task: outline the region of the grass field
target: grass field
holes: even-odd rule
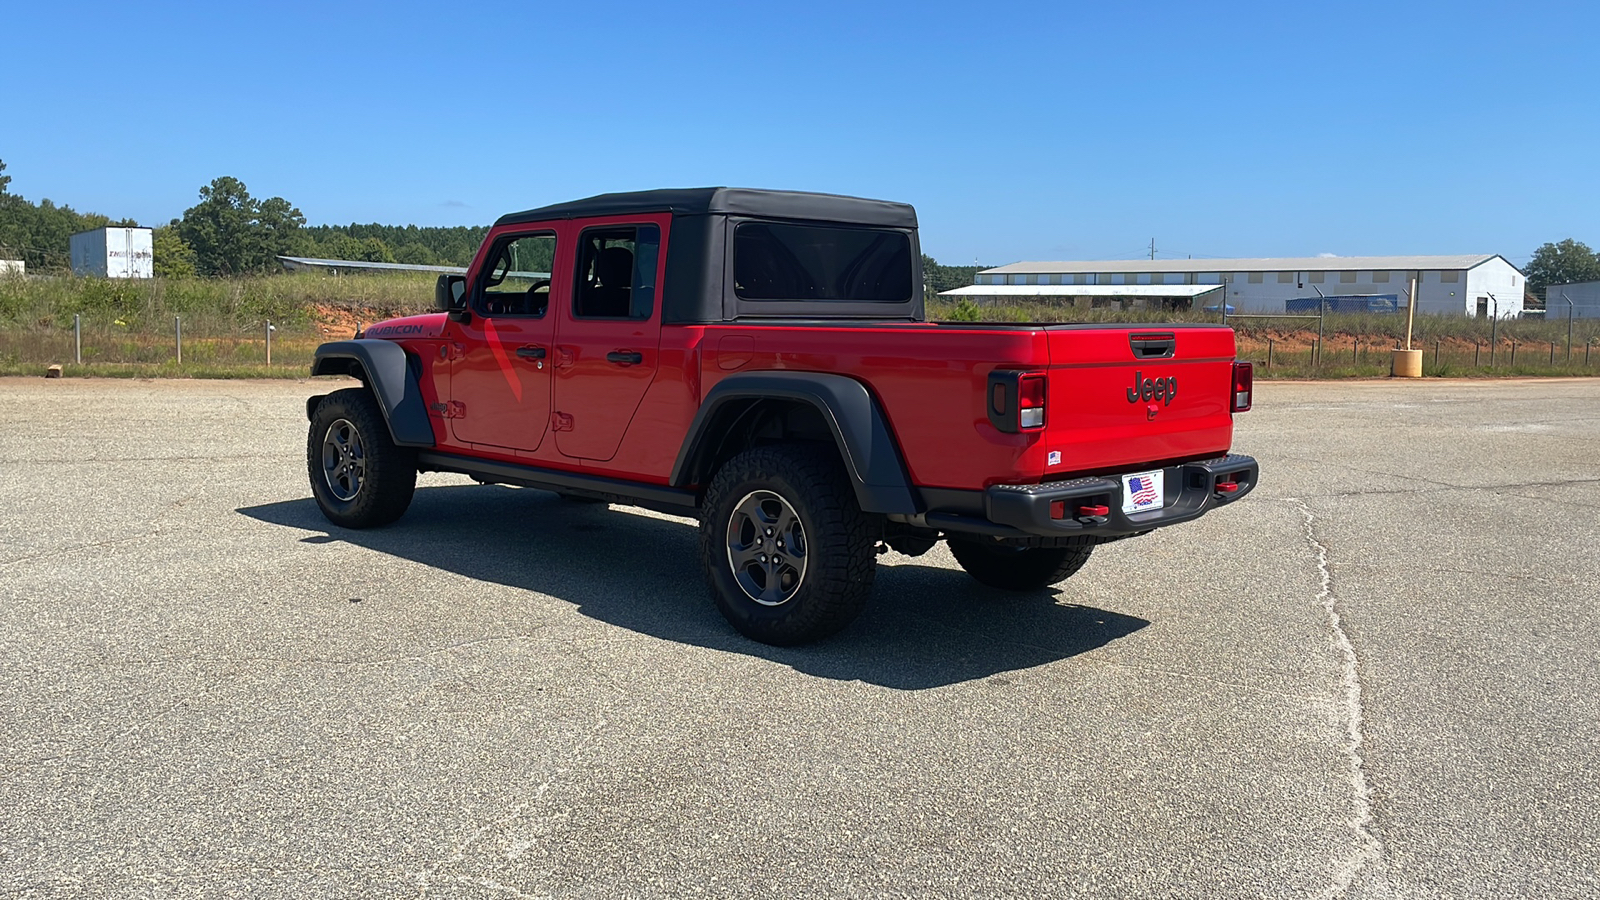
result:
[[[304,376],[316,345],[331,337],[352,335],[357,324],[431,308],[434,278],[427,274],[381,274],[337,277],[318,273],[301,272],[228,279],[170,279],[116,280],[70,277],[0,278],[0,374],[38,374],[46,364],[63,364],[67,375],[166,377],[217,377]],[[82,365],[75,364],[74,316],[81,324]],[[266,323],[274,325],[271,369],[266,366]],[[177,362],[178,320],[181,320],[183,361]]]
[[[0,277],[0,374],[41,374],[48,364],[62,364],[68,376],[207,377],[303,377],[319,342],[352,335],[359,324],[431,309],[434,277],[423,272],[340,276],[303,272],[227,279],[113,280],[64,276],[44,278]],[[1412,347],[1423,350],[1426,376],[1600,375],[1600,320],[1573,322],[1570,353],[1567,322],[1530,319],[1491,322],[1461,317],[1420,316],[1415,323]],[[1316,319],[1233,318],[1241,358],[1255,361],[1261,378],[1322,378],[1377,377],[1390,373],[1390,351],[1404,339],[1405,317],[1392,315],[1330,315],[1325,318],[1319,350]],[[1081,309],[1034,301],[989,306],[935,299],[928,303],[929,317],[941,321],[1100,322],[1111,324],[1220,321],[1216,315],[1182,311]],[[75,364],[74,317],[81,323],[82,364]],[[265,327],[273,323],[272,367],[266,365]],[[182,321],[182,362],[177,361],[177,319]]]

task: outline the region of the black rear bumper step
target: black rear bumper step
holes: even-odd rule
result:
[[[1260,468],[1253,458],[1239,454],[1161,468],[1166,496],[1161,509],[1130,513],[1122,512],[1122,480],[1118,477],[1092,477],[1024,485],[996,485],[984,490],[985,517],[933,512],[925,516],[927,524],[945,531],[983,534],[997,537],[1090,535],[1112,537],[1131,535],[1195,519],[1209,510],[1237,501],[1256,487]],[[1079,515],[1082,507],[1106,507],[1106,515]],[[1064,503],[1064,518],[1053,518],[1050,507],[1058,501]],[[1232,490],[1218,489],[1223,484],[1236,485]],[[1133,467],[1127,474],[1144,471]]]

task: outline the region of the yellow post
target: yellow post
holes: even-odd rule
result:
[[[1393,377],[1418,378],[1422,377],[1422,351],[1411,349],[1415,308],[1417,300],[1418,278],[1414,273],[1410,285],[1405,342],[1404,348],[1396,348],[1393,352],[1391,372]]]

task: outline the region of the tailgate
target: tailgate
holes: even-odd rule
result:
[[[1143,464],[1221,454],[1230,447],[1233,420],[1229,406],[1236,349],[1233,330],[1225,327],[1098,327],[1068,326],[1048,330],[1049,366],[1045,439],[1048,460],[1045,475],[1134,469]]]

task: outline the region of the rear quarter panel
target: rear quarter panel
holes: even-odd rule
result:
[[[725,376],[756,370],[842,373],[866,382],[888,419],[914,484],[925,487],[978,488],[994,483],[1038,480],[1045,452],[1042,434],[1004,434],[990,425],[984,403],[988,374],[993,368],[1043,368],[1050,357],[1046,334],[1038,330],[965,329],[933,325],[831,326],[824,324],[711,326],[706,329],[701,391],[708,391]]]

